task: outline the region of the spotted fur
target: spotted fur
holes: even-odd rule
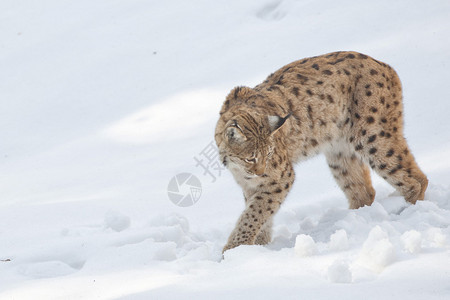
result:
[[[350,208],[355,209],[372,203],[376,194],[371,183],[369,166],[393,186],[412,204],[423,199],[429,181],[417,165],[403,135],[403,116],[401,83],[395,71],[388,65],[363,54],[352,52],[337,52],[300,60],[285,66],[271,75],[262,83],[253,88],[235,87],[227,97],[222,107],[216,129],[215,137],[223,164],[227,166],[244,192],[246,206],[223,251],[244,244],[267,244],[271,239],[271,229],[272,219],[294,183],[293,164],[311,157],[319,153],[324,153],[332,174],[348,199]]]

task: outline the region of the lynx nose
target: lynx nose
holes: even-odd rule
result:
[[[265,167],[266,167],[265,163],[259,163],[255,165],[251,170],[252,173],[258,176],[262,176],[265,172]]]
[[[260,176],[264,175],[264,170],[260,171],[256,171],[254,174],[258,176]]]

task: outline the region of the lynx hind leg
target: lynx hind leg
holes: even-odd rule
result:
[[[421,185],[421,189],[418,197],[417,200],[424,200],[425,196],[425,192],[428,186],[428,180],[426,176],[421,170],[416,163],[414,158],[413,157],[411,164],[411,169],[410,167],[411,172],[408,176],[410,175],[418,181]]]
[[[426,189],[428,185],[428,179],[420,169],[410,151],[406,141],[400,133],[395,136],[393,132],[392,137],[388,139],[381,137],[378,143],[374,143],[368,150],[367,156],[372,167],[380,176],[386,180],[404,196],[405,200],[413,204],[418,200],[423,200]]]
[[[375,191],[372,186],[369,167],[348,147],[339,147],[339,145],[333,145],[332,149],[325,153],[326,158],[331,171],[337,183],[345,194],[349,202],[349,207],[352,209],[356,209],[367,205],[369,206],[373,203],[375,195]]]
[[[403,113],[401,84],[396,72],[387,67],[382,73],[372,69],[365,77],[360,77],[363,83],[355,88],[354,102],[352,114],[354,125],[351,130],[351,141],[356,152],[382,177],[398,190],[408,202],[414,203],[418,200],[424,198],[424,194],[428,184],[428,180],[417,165],[403,135]]]

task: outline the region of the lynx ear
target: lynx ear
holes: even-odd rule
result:
[[[283,118],[275,115],[276,116],[268,116],[268,121],[271,134],[275,133],[285,122],[291,115],[291,113],[288,114],[288,115]]]

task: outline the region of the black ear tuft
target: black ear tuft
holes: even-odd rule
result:
[[[242,88],[241,86],[237,87],[233,90],[233,98],[236,99],[237,99],[240,92]]]
[[[291,115],[291,113],[290,113],[283,118],[278,116],[268,116],[268,120],[271,134],[277,131],[285,122]]]
[[[251,88],[244,86],[237,86],[228,94],[227,99],[228,100],[232,101],[235,100],[243,100],[247,99],[251,96],[255,94],[255,91]]]

